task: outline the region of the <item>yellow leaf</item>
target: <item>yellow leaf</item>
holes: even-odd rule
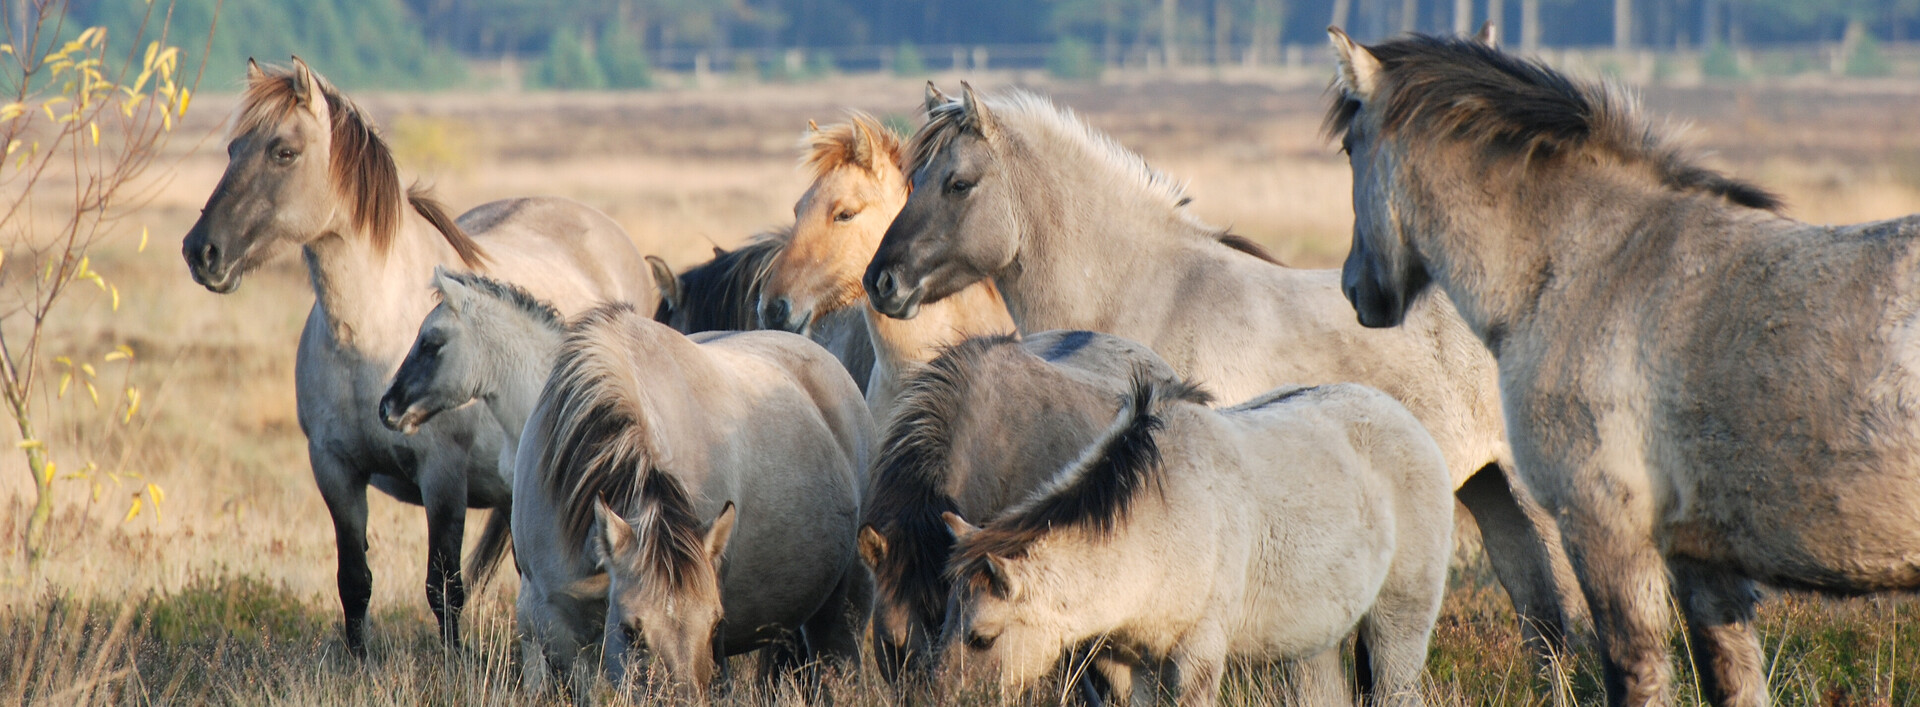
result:
[[[188,108],[191,98],[191,90],[182,88],[180,91],[178,101],[178,112],[179,116],[183,117]]]
[[[93,483],[91,496],[93,502],[97,503],[99,501],[100,493],[103,487],[97,483]]]
[[[142,507],[142,498],[136,492],[133,496],[131,505],[126,515],[123,519],[123,523],[129,522],[139,515]]]
[[[85,372],[88,378],[93,378],[97,376],[95,369],[89,363],[80,363],[80,369]]]
[[[136,252],[144,252],[144,249],[147,245],[149,238],[149,232],[147,227],[143,225],[140,241]]]
[[[128,407],[123,418],[123,424],[129,423],[131,419],[137,412],[140,406],[141,400],[141,391],[133,387],[129,387],[126,392],[128,399]]]
[[[42,482],[42,486],[50,485],[55,476],[57,466],[55,462],[48,460],[46,464]]]
[[[70,371],[61,375],[58,388],[57,398],[63,398],[66,391],[71,381],[72,375]]]
[[[54,359],[55,362],[67,366],[71,368],[73,364],[70,358],[66,356],[56,356]]]
[[[90,122],[89,125],[93,145],[98,146],[100,133],[97,122]]]
[[[83,384],[86,388],[95,406],[97,407],[99,400],[97,390],[91,381],[86,381],[82,380]]]
[[[44,449],[44,443],[36,439],[27,439],[16,443],[16,447],[24,450],[37,448]]]
[[[109,284],[108,287],[111,294],[111,307],[112,311],[117,311],[120,303],[120,296],[116,286]]]
[[[123,344],[115,347],[114,351],[108,353],[103,357],[103,361],[109,362],[122,359],[130,359],[134,358],[134,351],[128,346]]]
[[[148,495],[155,505],[156,512],[159,504],[163,501],[165,496],[164,492],[158,485],[149,482],[146,486]]]
[[[0,107],[0,120],[11,120],[25,113],[25,107],[23,103],[15,101]]]

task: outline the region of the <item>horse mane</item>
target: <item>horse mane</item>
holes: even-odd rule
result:
[[[981,97],[992,115],[1003,127],[1009,120],[1027,129],[1045,132],[1039,140],[1050,144],[1075,144],[1090,158],[1132,178],[1144,197],[1165,203],[1170,211],[1212,233],[1216,242],[1277,265],[1284,265],[1262,247],[1244,237],[1199,223],[1186,208],[1193,200],[1186,192],[1186,183],[1151,166],[1146,159],[1082,119],[1070,109],[1061,107],[1040,94],[1016,88]],[[903,171],[911,176],[927,166],[959,136],[970,132],[979,135],[978,128],[964,101],[956,99],[928,109],[926,124],[911,137],[903,153]]]
[[[874,171],[884,168],[897,167],[903,151],[900,137],[869,114],[859,110],[848,110],[848,122],[835,124],[809,131],[800,144],[803,151],[802,163],[809,171],[811,180],[817,181],[835,170],[848,166]],[[868,164],[861,164],[859,157],[862,146],[868,148]]]
[[[1221,244],[1269,263],[1284,267],[1284,263],[1263,246],[1248,238],[1234,233],[1227,232],[1222,234],[1217,238]]]
[[[598,498],[623,515],[632,511],[639,501],[641,476],[651,476],[660,459],[651,440],[651,414],[640,394],[641,387],[628,355],[633,343],[620,332],[631,328],[636,315],[630,303],[605,304],[581,315],[565,339],[540,397],[553,421],[549,439],[538,460],[535,471],[553,498],[562,500],[559,523],[565,547],[571,552],[583,552],[595,519],[593,503]]]
[[[1592,84],[1575,81],[1542,63],[1508,54],[1471,39],[1415,34],[1365,48],[1381,63],[1380,108],[1382,134],[1409,131],[1478,145],[1491,154],[1524,159],[1596,149],[1653,166],[1665,188],[1711,194],[1736,205],[1776,212],[1785,207],[1779,198],[1761,188],[1695,164],[1692,159],[1655,132],[1641,115],[1637,99],[1610,83]],[[1323,123],[1329,135],[1345,135],[1361,107],[1359,101],[1344,91],[1338,94]]]
[[[1045,131],[1039,139],[1048,143],[1076,145],[1090,157],[1133,177],[1143,193],[1177,209],[1186,206],[1185,183],[1153,167],[1140,155],[1084,121],[1070,109],[1059,106],[1045,96],[1022,89],[1014,88],[981,97],[996,121],[1003,125],[1019,125],[1023,131]],[[959,136],[969,132],[978,135],[978,128],[964,101],[955,99],[929,109],[927,122],[910,140],[906,148],[907,162],[905,172],[910,175],[925,167]]]
[[[872,467],[871,488],[862,520],[888,538],[889,549],[881,566],[873,568],[880,591],[908,600],[913,605],[936,613],[943,607],[945,587],[942,578],[951,551],[952,535],[942,519],[942,512],[958,512],[957,502],[944,491],[952,448],[952,430],[963,410],[971,372],[989,351],[1018,342],[1012,335],[973,337],[944,349],[941,354],[914,373],[904,386]]]
[[[464,271],[446,271],[445,276],[491,298],[518,309],[548,328],[556,331],[566,328],[565,320],[556,308],[517,285],[476,273]]]
[[[1155,380],[1144,368],[1136,367],[1123,407],[1113,424],[1076,459],[1028,498],[959,543],[952,555],[953,578],[965,577],[981,569],[988,557],[1019,557],[1038,539],[1064,528],[1084,528],[1099,537],[1109,536],[1125,517],[1135,500],[1148,488],[1160,489],[1163,468],[1155,434],[1165,423],[1155,411],[1157,401],[1175,399],[1191,400],[1199,389],[1183,384],[1168,386]]]
[[[637,536],[636,567],[648,580],[641,584],[650,593],[680,592],[688,589],[703,575],[698,572],[706,562],[703,527],[687,491],[679,479],[655,467],[649,467],[642,476],[638,497],[639,515],[632,522]]]
[[[309,72],[316,88],[326,100],[331,122],[330,131],[329,178],[337,198],[346,204],[349,221],[357,231],[367,234],[376,252],[387,253],[400,226],[402,198],[435,227],[469,269],[482,267],[488,258],[478,243],[463,231],[428,190],[416,184],[403,191],[392,152],[360,108],[316,72]],[[265,67],[261,75],[251,81],[242,96],[240,110],[231,135],[242,135],[263,128],[279,125],[300,109],[296,70],[288,67]]]
[[[791,240],[792,228],[787,226],[757,234],[745,245],[731,251],[717,248],[713,259],[685,271],[678,276],[682,306],[687,316],[684,334],[707,331],[758,329],[757,302],[773,263]],[[653,318],[665,323],[672,313],[671,305],[663,301]]]

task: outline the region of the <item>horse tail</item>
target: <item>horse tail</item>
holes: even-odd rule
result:
[[[480,593],[511,547],[511,503],[493,509],[474,550],[470,555],[465,575],[470,585],[469,594],[475,596]]]

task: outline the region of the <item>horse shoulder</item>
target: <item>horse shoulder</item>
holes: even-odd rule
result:
[[[628,301],[648,313],[656,307],[659,295],[650,269],[626,231],[606,214],[586,204],[562,197],[525,197],[488,202],[470,210],[456,219],[460,226],[485,249],[490,259],[486,269],[539,295],[570,315],[604,301]]]

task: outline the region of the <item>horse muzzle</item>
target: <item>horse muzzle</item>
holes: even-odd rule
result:
[[[384,426],[391,430],[407,435],[415,434],[430,415],[429,411],[418,405],[400,406],[396,397],[390,394],[382,398],[379,407],[380,418]]]
[[[760,323],[763,328],[788,332],[802,335],[806,335],[811,323],[811,310],[796,312],[792,300],[784,295],[765,302],[759,311]]]
[[[205,222],[198,222],[183,241],[182,254],[194,282],[217,294],[227,294],[236,290],[242,279],[242,274],[233,261],[223,258],[223,250],[207,236]]]
[[[894,319],[913,319],[927,291],[922,283],[907,285],[897,268],[889,268],[870,273],[862,282],[876,311]]]

